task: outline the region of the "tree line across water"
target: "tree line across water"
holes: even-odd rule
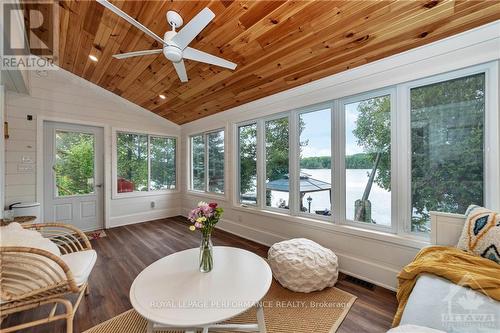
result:
[[[370,154],[362,153],[357,153],[359,154],[347,155],[345,160],[346,168],[349,169],[371,169],[373,166],[373,160]],[[320,156],[318,157],[306,157],[301,159],[300,164],[301,168],[308,169],[331,169],[331,156]]]

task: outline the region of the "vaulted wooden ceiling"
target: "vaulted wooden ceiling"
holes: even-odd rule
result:
[[[200,1],[111,1],[160,36],[169,28],[164,15],[169,9],[179,12],[186,23],[206,5],[216,14],[215,18],[189,46],[220,56],[237,63],[239,67],[234,71],[187,60],[186,65],[190,82],[182,84],[175,73],[172,65],[162,54],[119,60],[112,58],[113,54],[139,50],[160,48],[157,42],[94,1],[60,1],[60,22],[59,63],[63,68],[176,123],[183,124],[271,94],[386,57],[500,19],[500,1],[441,1],[435,0],[413,1],[404,0],[394,1],[228,1],[222,0]],[[99,62],[93,62],[88,58],[91,54],[98,57]],[[165,100],[159,98],[159,94],[165,94]]]

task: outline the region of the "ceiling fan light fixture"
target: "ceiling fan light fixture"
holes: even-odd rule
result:
[[[89,55],[89,59],[94,62],[98,62],[98,58],[94,55]]]
[[[166,96],[162,94],[159,94],[159,97],[163,100],[167,99],[166,98]]]

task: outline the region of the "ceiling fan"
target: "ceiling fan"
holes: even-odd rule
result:
[[[117,59],[163,53],[166,58],[171,61],[181,82],[187,82],[188,79],[183,59],[187,59],[210,64],[234,70],[238,66],[234,63],[188,46],[191,41],[211,22],[215,15],[210,9],[206,7],[195,16],[192,20],[188,22],[184,28],[177,32],[175,30],[183,25],[183,19],[176,11],[168,11],[166,16],[168,22],[171,26],[173,30],[165,32],[163,39],[117,7],[106,0],[96,0],[102,5],[116,14],[163,45],[162,49],[136,51],[120,54],[112,55]]]

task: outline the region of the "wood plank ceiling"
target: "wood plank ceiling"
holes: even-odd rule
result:
[[[235,71],[186,60],[189,83],[182,84],[178,79],[171,64],[162,54],[119,60],[112,58],[113,54],[140,50],[160,48],[157,42],[94,1],[60,1],[60,24],[59,63],[63,68],[178,124],[183,124],[242,104],[281,91],[450,36],[495,20],[500,19],[500,1],[458,1],[436,0],[414,1],[403,0],[393,1],[229,1],[221,0],[199,1],[119,1],[111,1],[161,37],[169,27],[164,16],[168,9],[181,13],[185,23],[207,5],[217,16],[189,46],[223,57],[239,64]],[[91,62],[89,55],[97,55],[99,62]],[[160,99],[158,94],[165,94],[166,100]]]

